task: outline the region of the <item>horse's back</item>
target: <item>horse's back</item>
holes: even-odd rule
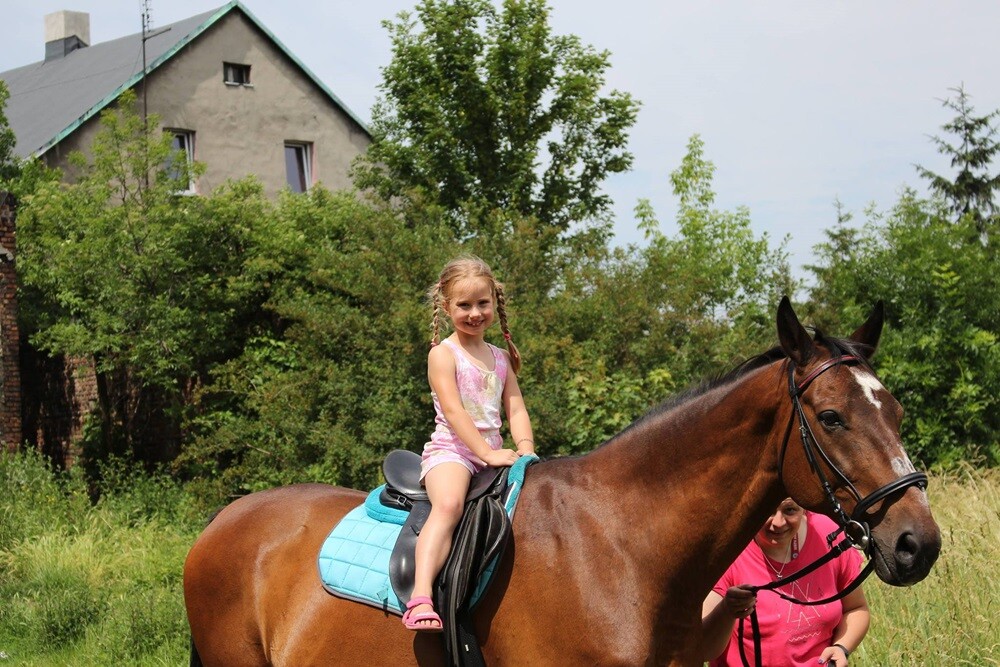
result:
[[[319,484],[301,484],[250,494],[225,507],[209,524],[191,548],[184,567],[184,593],[193,640],[204,666],[234,667],[380,664],[405,665],[411,664],[434,665],[443,661],[437,637],[419,636],[405,630],[397,617],[369,606],[337,598],[324,590],[319,577],[318,556],[323,542],[342,517],[365,500],[362,492]]]
[[[320,484],[302,484],[254,493],[237,500],[217,514],[192,546],[184,565],[184,594],[193,640],[204,665],[272,665],[272,655],[286,633],[275,626],[272,610],[283,604],[290,614],[306,603],[302,592],[309,581],[319,589],[315,558],[307,558],[308,553],[317,554],[323,539],[342,516],[365,497],[358,492]]]

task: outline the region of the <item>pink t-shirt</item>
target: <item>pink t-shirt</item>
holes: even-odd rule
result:
[[[816,667],[821,651],[832,644],[834,632],[842,617],[842,604],[840,600],[817,606],[796,605],[779,597],[771,591],[759,591],[756,607],[761,634],[762,664],[767,666]],[[855,549],[849,549],[823,567],[780,589],[785,594],[803,600],[816,600],[831,596],[847,587],[861,570],[862,555]],[[745,584],[759,585],[773,581],[775,577],[758,545],[752,541],[712,589],[723,598],[729,586]],[[788,564],[782,573],[785,578],[829,552],[825,538],[838,527],[832,520],[823,515],[806,512],[807,532],[797,558]],[[719,658],[709,662],[711,667],[741,667],[738,640],[738,621],[725,651]],[[744,622],[744,639],[745,653],[750,664],[754,664],[754,651],[751,622],[748,616]]]

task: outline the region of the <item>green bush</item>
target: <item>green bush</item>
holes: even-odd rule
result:
[[[996,464],[1000,461],[1000,286],[995,247],[979,242],[974,218],[948,219],[942,202],[920,200],[910,191],[885,216],[871,211],[869,223],[861,230],[840,229],[829,234],[830,242],[820,246],[820,266],[813,268],[820,282],[813,293],[818,311],[826,300],[825,319],[838,322],[849,316],[860,322],[861,314],[879,299],[886,302],[886,331],[875,363],[882,379],[907,410],[901,431],[911,456],[925,466],[954,467],[963,461]]]

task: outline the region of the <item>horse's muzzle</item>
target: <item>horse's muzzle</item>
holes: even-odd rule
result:
[[[889,584],[897,586],[908,586],[919,582],[927,576],[940,553],[941,543],[940,532],[935,524],[933,530],[906,530],[900,533],[888,558],[879,540],[876,540],[875,568],[879,578]]]

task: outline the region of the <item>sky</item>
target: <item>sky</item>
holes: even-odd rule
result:
[[[643,243],[633,211],[639,199],[650,199],[665,234],[675,234],[676,200],[670,191],[669,174],[680,164],[691,136],[698,133],[705,144],[705,156],[715,164],[716,207],[725,210],[748,207],[755,234],[767,234],[775,245],[788,235],[790,260],[797,276],[812,259],[813,248],[836,222],[835,200],[862,223],[866,207],[891,208],[904,185],[924,190],[914,164],[950,175],[949,165],[930,140],[954,114],[940,103],[963,83],[978,114],[1000,108],[1000,42],[995,33],[1000,21],[1000,3],[989,0],[717,0],[709,2],[665,0],[549,0],[553,34],[574,34],[593,47],[611,52],[606,88],[630,92],[642,105],[628,145],[635,157],[632,171],[610,177],[605,188],[614,200],[615,243]],[[390,60],[390,43],[382,21],[414,8],[418,0],[244,0],[243,4],[362,120],[369,122],[383,68]],[[141,31],[141,0],[0,0],[4,36],[0,48],[0,72],[44,59],[44,14],[64,9],[89,12],[93,44]],[[224,0],[149,0],[153,28],[222,6]]]

